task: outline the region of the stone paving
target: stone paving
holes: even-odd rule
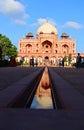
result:
[[[71,109],[46,110],[38,109],[40,110],[33,110],[22,108],[0,108],[0,130],[84,130],[84,110],[69,110]],[[84,79],[83,81],[84,69],[82,68],[78,69],[74,68],[53,68],[55,73],[61,77],[60,79],[64,79],[60,81],[61,84],[63,80],[69,84],[74,88],[84,97]],[[18,81],[23,79],[23,77],[25,77],[30,73],[32,69],[31,68],[29,72],[27,67],[16,67],[14,68],[11,67],[7,68],[0,68],[0,82],[1,82],[0,86],[1,90],[0,92],[2,93],[6,88],[7,86],[7,89],[13,84]],[[55,79],[55,77],[52,78]],[[55,81],[57,82],[56,79]]]
[[[4,68],[1,72],[3,71],[1,78],[2,76],[4,80],[5,79],[7,82],[4,81],[4,85],[2,81],[0,82],[3,84],[0,84],[1,88],[0,95],[0,108],[3,108],[8,107],[15,103],[16,101],[17,100],[18,100],[24,92],[25,94],[27,90],[28,91],[27,93],[29,97],[31,93],[30,92],[32,91],[34,82],[36,82],[36,78],[39,78],[40,74],[42,73],[43,69],[42,67],[31,67],[33,68],[27,67],[17,67],[13,68]]]
[[[1,67],[0,70],[0,91],[6,88],[12,84],[18,81],[27,76],[37,69],[35,66],[35,68],[31,67],[33,68],[29,67]]]
[[[83,96],[84,94],[84,68],[78,68],[80,69],[74,68],[64,68],[60,67],[56,68],[55,66],[54,70],[55,72],[70,84],[71,84],[73,88],[77,89],[77,91],[79,91]]]
[[[83,84],[82,83],[80,87],[79,85],[77,86],[75,85],[78,85],[74,83],[76,78],[78,77],[76,76],[74,76],[81,73],[81,72],[79,73],[78,69],[77,71],[75,67],[73,70],[73,68],[71,69],[67,68],[69,69],[65,68],[49,68],[51,80],[52,81],[52,85],[54,86],[55,99],[57,99],[57,103],[59,107],[59,109],[74,110],[84,110],[84,95],[83,95],[81,90],[80,92],[78,88],[81,87],[83,88]],[[75,75],[74,75],[73,73],[75,73]]]

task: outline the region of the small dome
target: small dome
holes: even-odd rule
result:
[[[64,38],[68,38],[69,37],[67,33],[62,33],[61,37]]]
[[[33,37],[33,35],[30,31],[26,36],[27,37]]]
[[[43,24],[38,28],[37,33],[38,34],[42,33],[40,32],[45,33],[51,33],[54,32],[52,33],[58,35],[58,32],[56,28],[54,27],[56,26],[54,26],[50,23],[47,21],[47,22]]]

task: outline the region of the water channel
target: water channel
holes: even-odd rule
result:
[[[37,88],[37,90],[31,105],[30,108],[31,109],[53,109],[53,104],[51,90],[51,86],[48,72],[48,68],[46,66],[45,69],[43,73],[42,77],[39,84]]]

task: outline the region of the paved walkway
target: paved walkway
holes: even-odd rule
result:
[[[80,84],[78,84],[75,82],[77,78],[79,82],[80,82],[80,80],[81,78],[82,79],[82,77],[80,78],[81,77],[79,76],[77,77],[77,74],[82,76],[82,74],[81,75],[82,71],[80,69],[80,71],[75,68],[70,69],[72,68],[65,69],[67,68],[49,68],[51,80],[52,81],[52,85],[54,86],[55,99],[57,99],[57,102],[59,109],[74,110],[84,110],[84,96],[82,92],[83,91],[80,91],[78,90],[82,90],[78,88],[83,88],[83,84],[79,85],[81,84],[79,83]],[[84,82],[84,80],[82,80],[83,81],[82,83]]]
[[[18,101],[21,97],[22,94],[23,96],[23,92],[25,94],[27,90],[28,97],[29,95],[30,97],[31,92],[33,89],[33,83],[36,82],[36,79],[39,78],[40,74],[42,73],[43,69],[42,67],[31,67],[33,68],[25,67],[17,67],[13,68],[9,67],[11,68],[3,68],[3,70],[0,70],[2,72],[2,76],[0,76],[4,78],[2,79],[4,79],[8,82],[3,81],[5,82],[1,81],[0,87],[1,85],[0,98],[0,108],[5,108],[10,106],[16,102],[17,99]]]
[[[36,69],[37,71],[37,67],[1,67],[0,70],[0,91],[8,87],[18,81],[31,74],[32,74],[32,71],[33,73]]]
[[[36,110],[32,110],[21,108],[0,108],[0,130],[57,130],[84,130],[84,110],[72,110],[68,109],[48,110],[40,110],[42,109]],[[1,89],[0,92],[3,93],[6,89],[7,86],[7,89],[16,82],[20,81],[21,80],[22,82],[22,79],[27,77],[30,71],[32,74],[32,70],[35,71],[32,69],[30,69],[26,67],[11,67],[7,68],[0,68],[0,83],[1,81],[0,88]],[[84,96],[84,79],[83,81],[84,70],[83,68],[78,69],[74,68],[53,68],[55,73],[65,81],[78,91],[80,94],[80,95]],[[55,79],[55,77],[52,78]],[[62,83],[62,81],[59,82]],[[6,96],[2,97],[5,98],[5,97]]]
[[[83,95],[84,95],[84,68],[78,68],[80,69],[74,68],[61,68],[63,67],[57,68],[55,66],[54,70],[55,72],[70,84],[71,84],[73,88],[74,88],[78,91]]]

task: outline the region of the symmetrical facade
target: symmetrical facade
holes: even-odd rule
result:
[[[24,57],[25,61],[28,62],[29,62],[32,56],[33,56],[35,60],[37,59],[39,63],[39,64],[43,64],[48,63],[48,64],[52,62],[54,65],[58,59],[61,59],[66,56],[67,57],[68,57],[70,53],[72,55],[72,59],[76,58],[76,41],[68,36],[66,33],[62,33],[61,37],[59,39],[58,36],[58,32],[56,28],[52,24],[47,21],[47,22],[40,26],[37,31],[36,34],[36,38],[34,38],[32,33],[28,33],[25,38],[20,39],[19,44],[18,58],[23,57]]]

